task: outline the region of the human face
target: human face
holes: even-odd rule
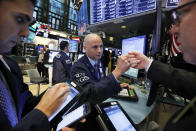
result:
[[[94,60],[98,60],[101,59],[103,51],[103,44],[101,38],[97,36],[98,37],[94,37],[89,40],[87,44],[86,42],[84,48],[86,53],[88,57]]]
[[[30,0],[16,0],[10,1],[6,0],[2,0],[0,3],[0,53],[6,53],[10,52],[15,45],[19,42],[20,42],[21,38],[27,37],[29,34],[29,25],[31,22],[33,18],[33,13],[34,7]]]
[[[184,60],[189,63],[194,64],[196,65],[196,29],[196,4],[194,3],[195,4],[191,4],[180,9],[179,8],[179,12],[181,12],[179,18],[179,23],[175,25],[174,26],[174,30],[173,30],[175,35],[177,36],[177,40],[178,40],[180,44],[179,46],[182,51]],[[189,2],[191,2],[191,0],[182,0],[179,4],[179,6],[181,6]]]

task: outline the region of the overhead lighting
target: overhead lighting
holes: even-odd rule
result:
[[[125,29],[127,27],[123,25],[123,26],[120,27],[123,29]]]
[[[109,37],[109,41],[113,41],[115,39],[113,37]]]

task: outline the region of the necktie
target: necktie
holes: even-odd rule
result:
[[[97,78],[100,79],[99,70],[99,66],[97,62],[94,66],[95,71],[96,75]]]
[[[5,83],[5,79],[1,71],[0,72],[0,121],[1,125],[3,122],[5,125],[6,126],[10,127],[10,128],[15,126],[17,124],[18,120],[18,118],[17,117],[13,106],[14,106],[12,102],[10,94],[8,90],[5,85],[6,85]]]

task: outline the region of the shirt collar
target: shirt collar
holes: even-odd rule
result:
[[[98,60],[94,60],[90,58],[87,56],[89,60],[89,61],[94,68],[94,65],[98,63]]]

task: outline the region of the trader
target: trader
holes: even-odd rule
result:
[[[71,74],[71,79],[83,87],[86,93],[86,98],[87,99],[83,98],[85,100],[82,101],[89,101],[92,103],[96,103],[101,102],[106,99],[116,94],[120,91],[122,86],[123,87],[127,87],[129,85],[125,84],[121,84],[121,86],[120,85],[118,80],[121,75],[125,73],[124,72],[128,70],[130,65],[128,61],[128,57],[124,55],[123,55],[118,58],[117,65],[113,72],[107,76],[105,74],[105,70],[103,65],[101,61],[100,60],[102,56],[103,50],[103,44],[101,38],[96,34],[89,34],[85,37],[84,42],[85,43],[84,48],[86,54],[76,62],[74,64],[72,67]],[[82,124],[78,124],[77,129],[78,130],[99,130],[99,128],[96,122],[95,123],[96,113],[94,112],[89,116],[88,115],[87,119],[86,123]]]
[[[66,99],[66,97],[69,93],[69,87],[63,83],[55,85],[54,87],[47,90],[43,96],[36,98],[30,93],[26,84],[24,84],[21,70],[16,62],[6,55],[7,53],[11,52],[12,48],[19,42],[20,42],[21,38],[29,36],[29,25],[33,18],[33,12],[34,8],[35,0],[0,0],[0,62],[0,130],[3,131],[36,131],[50,131],[50,125],[48,119]]]
[[[53,68],[52,83],[53,85],[57,83],[62,82],[66,79],[64,78],[68,78],[70,77],[70,73],[72,65],[72,62],[70,58],[66,53],[68,53],[69,49],[68,50],[69,44],[67,41],[63,41],[60,43],[60,47],[61,51],[54,57],[53,62]]]
[[[132,66],[138,69],[146,69],[148,78],[157,83],[160,83],[170,88],[177,93],[182,96],[186,98],[191,99],[196,96],[196,72],[189,71],[188,69],[184,70],[185,69],[177,69],[165,64],[161,63],[157,61],[153,61],[140,53],[134,52],[130,52],[128,56],[133,57],[129,59]],[[178,40],[180,44],[179,46],[182,51],[183,57],[184,60],[191,65],[196,68],[196,43],[195,45],[196,39],[196,22],[195,24],[196,18],[196,0],[183,0],[179,3],[179,7],[173,10],[172,15],[175,22],[174,30],[173,31],[177,37],[177,41]],[[180,120],[176,123],[172,123],[172,119],[170,120],[165,128],[165,130],[179,130],[177,131],[186,130],[190,130],[188,131],[196,130],[195,122],[196,118],[196,114],[192,112],[189,112],[184,115],[181,120]],[[175,118],[177,114],[172,118]]]
[[[105,74],[105,70],[100,60],[102,55],[103,49],[103,44],[101,38],[96,34],[89,34],[85,37],[84,41],[85,45],[84,44],[84,49],[86,53],[86,55],[85,55],[76,62],[74,64],[72,67],[71,74],[71,79],[83,87],[88,91],[89,100],[94,103],[100,102],[118,93],[121,89],[120,85],[118,81],[119,77],[126,71],[128,70],[130,65],[129,64],[127,56],[123,55],[118,58],[117,65],[113,72],[107,76]],[[126,84],[122,84],[123,87]]]

